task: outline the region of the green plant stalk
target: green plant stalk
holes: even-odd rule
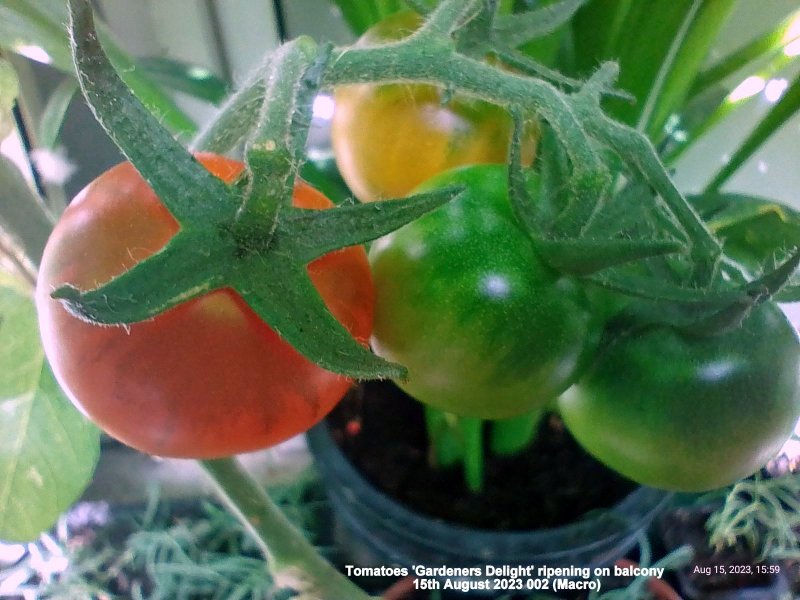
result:
[[[489,422],[490,434],[490,447],[492,452],[497,455],[508,456],[516,454],[529,446],[536,438],[539,425],[546,413],[546,410],[536,410],[529,413],[512,418],[493,421]]]
[[[430,464],[435,467],[447,467],[452,466],[463,460],[464,452],[463,444],[457,428],[457,416],[427,405],[423,405],[426,428],[430,450],[429,459]]]
[[[480,493],[484,487],[484,462],[483,433],[484,419],[472,417],[458,417],[458,425],[464,445],[464,476],[468,489],[474,493]]]
[[[292,587],[308,598],[324,598],[328,600],[366,600],[371,597],[348,579],[323,558],[314,547],[283,514],[267,494],[240,465],[233,457],[201,461],[201,465],[217,486],[219,494],[233,513],[241,522],[256,541],[266,557],[274,579],[280,587]]]

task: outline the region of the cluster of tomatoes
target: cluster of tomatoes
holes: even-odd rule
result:
[[[637,482],[670,489],[701,490],[722,486],[755,471],[776,453],[791,432],[800,410],[800,346],[794,331],[775,303],[763,303],[735,330],[701,337],[662,324],[636,328],[610,339],[602,337],[605,321],[584,284],[554,271],[538,257],[533,241],[515,220],[508,199],[506,167],[502,164],[458,165],[505,162],[512,123],[499,108],[457,96],[443,104],[440,91],[428,85],[363,85],[337,89],[333,133],[337,162],[346,181],[362,201],[374,201],[456,183],[467,187],[460,198],[373,243],[369,258],[360,246],[333,253],[310,264],[307,270],[330,310],[360,340],[371,338],[375,352],[408,367],[408,379],[397,383],[420,401],[454,413],[490,419],[511,417],[544,408],[558,411],[574,437],[595,457]],[[157,455],[211,457],[264,448],[305,430],[324,417],[347,390],[351,382],[307,361],[270,329],[232,290],[220,289],[127,329],[101,327],[75,319],[49,293],[64,283],[91,290],[164,247],[179,226],[132,167],[124,163],[96,179],[74,200],[53,233],[43,259],[37,296],[45,349],[58,380],[78,406],[106,431],[131,446]],[[418,22],[403,15],[367,34],[364,43],[400,37]],[[228,182],[236,178],[243,166],[222,157],[199,156],[206,168]],[[295,206],[324,209],[330,203],[308,185],[296,185]],[[536,137],[529,137],[525,152],[531,161]]]

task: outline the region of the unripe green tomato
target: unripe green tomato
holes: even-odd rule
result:
[[[335,109],[332,125],[332,141],[338,167],[346,183],[362,202],[406,196],[415,187],[431,177],[453,167],[471,164],[506,162],[512,128],[511,118],[503,108],[457,93],[445,103],[441,88],[422,84],[356,84],[337,87],[335,91]],[[392,15],[372,28],[359,40],[358,45],[371,45],[402,39],[419,27],[422,19],[414,12],[406,11]],[[530,164],[533,160],[538,139],[538,126],[532,122],[522,144],[523,163]]]
[[[596,344],[600,334],[582,290],[574,281],[560,276],[540,260],[531,240],[514,219],[508,199],[505,166],[483,165],[452,170],[425,183],[418,192],[456,184],[466,185],[466,194],[375,242],[369,254],[376,288],[376,314],[372,343],[376,353],[408,367],[408,379],[397,383],[419,401],[457,414],[490,419],[509,417],[549,405],[574,379],[577,371]]]
[[[559,398],[558,405],[565,424],[581,445],[602,462],[636,482],[665,489],[695,492],[722,487],[755,472],[777,453],[790,435],[800,412],[798,377],[800,366],[800,348],[795,331],[777,306],[769,302],[755,310],[738,329],[714,336],[696,337],[667,326],[655,326],[622,336],[605,348],[583,378]]]

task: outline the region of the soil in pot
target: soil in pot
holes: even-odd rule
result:
[[[461,467],[434,469],[429,465],[427,437],[422,406],[390,382],[367,382],[353,389],[327,419],[334,439],[349,459],[374,486],[413,510],[433,517],[482,529],[514,531],[554,527],[573,522],[591,510],[611,507],[639,486],[608,469],[582,450],[555,416],[543,419],[537,438],[528,449],[512,457],[486,456],[484,492],[471,494],[464,483]]]

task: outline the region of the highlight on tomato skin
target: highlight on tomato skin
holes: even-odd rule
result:
[[[73,317],[49,293],[67,282],[83,290],[96,288],[161,249],[178,230],[178,224],[130,163],[122,163],[102,174],[77,195],[56,226],[44,252],[36,295],[43,345],[57,379],[75,405],[109,435],[141,451],[160,456],[195,458],[222,457],[272,446],[313,426],[331,410],[353,383],[310,362],[265,324],[232,289],[218,290],[182,304],[146,322],[136,323],[125,328],[96,326]],[[372,327],[374,292],[365,250],[352,246],[326,255],[308,264],[308,273],[329,309],[357,340],[367,343]],[[243,164],[221,156],[201,154],[196,157],[212,173],[229,183],[241,173]],[[303,182],[297,182],[293,202],[296,207],[323,209],[332,206],[326,197]]]
[[[548,408],[579,374],[587,360],[595,354],[602,326],[592,313],[589,300],[579,284],[549,268],[537,254],[532,241],[514,218],[508,197],[507,171],[504,165],[475,165],[451,170],[424,183],[417,192],[461,184],[467,189],[460,197],[375,242],[369,251],[376,291],[376,311],[372,345],[375,353],[408,367],[408,379],[396,383],[420,402],[457,415],[497,420]]]
[[[512,120],[504,108],[458,93],[445,102],[444,91],[436,86],[423,84],[352,84],[335,88],[335,108],[332,124],[332,139],[335,158],[343,178],[358,199],[364,202],[403,197],[427,179],[451,168],[472,164],[506,163],[512,128]],[[390,16],[374,26],[362,36],[357,45],[370,45],[403,39],[422,24],[422,17],[411,11],[403,11]],[[533,163],[539,136],[538,126],[532,121],[527,129],[522,146],[523,164]]]

